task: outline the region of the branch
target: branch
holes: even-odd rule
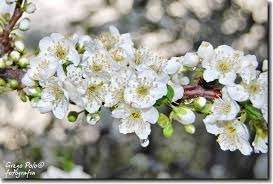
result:
[[[15,8],[12,16],[8,23],[5,26],[2,33],[0,33],[0,57],[1,57],[5,54],[11,51],[12,50],[11,43],[10,43],[12,39],[10,36],[10,34],[17,22],[19,20],[23,13],[23,11],[21,7],[23,3],[23,0],[17,0]]]
[[[184,97],[182,98],[189,98],[200,97],[204,97],[210,99],[220,98],[221,96],[221,91],[218,89],[206,89],[199,85],[191,86],[193,85],[187,85],[182,87],[184,87]]]
[[[24,75],[24,71],[20,69],[15,69],[10,68],[6,69],[0,69],[0,77],[2,78],[11,79],[15,79],[20,82],[21,80]]]

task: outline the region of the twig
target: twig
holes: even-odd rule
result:
[[[5,26],[2,33],[0,33],[0,57],[1,57],[5,54],[11,51],[12,49],[11,43],[10,43],[12,39],[10,36],[10,34],[12,31],[18,20],[19,20],[23,13],[23,11],[21,7],[23,3],[23,0],[17,0],[15,8],[12,16],[8,23]]]
[[[184,87],[184,94],[183,98],[189,98],[200,97],[204,97],[209,99],[213,99],[221,97],[221,91],[218,89],[206,89],[199,85],[191,86],[193,85],[187,85],[182,87]]]

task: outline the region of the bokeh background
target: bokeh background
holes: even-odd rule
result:
[[[107,178],[173,178],[188,179],[211,178],[237,179],[268,178],[268,154],[253,154],[249,156],[244,156],[238,152],[225,152],[221,150],[216,142],[216,137],[207,133],[201,120],[196,123],[196,133],[192,135],[187,134],[179,123],[175,123],[175,132],[171,138],[164,138],[159,127],[153,125],[149,148],[140,147],[139,141],[135,135],[123,135],[118,132],[118,123],[113,121],[109,112],[104,111],[101,122],[95,126],[88,125],[83,119],[74,124],[54,119],[51,114],[42,114],[31,108],[29,103],[20,102],[15,92],[0,95],[0,174],[3,178],[6,170],[5,164],[9,161],[13,163],[36,162],[42,161],[46,164],[43,168],[35,170],[36,174],[33,178],[48,177],[61,177],[64,173],[53,169],[45,174],[48,168],[56,167],[66,171],[78,169],[76,172],[78,177]],[[28,49],[35,49],[40,39],[52,32],[59,32],[65,34],[76,33],[94,35],[107,30],[109,25],[115,25],[121,33],[130,32],[136,45],[147,47],[165,58],[183,55],[189,51],[196,51],[202,40],[208,41],[216,47],[222,44],[227,44],[248,54],[255,54],[260,62],[268,58],[268,5],[266,0],[76,0],[33,0],[37,7],[36,13],[28,16],[31,20],[31,29],[23,35]],[[0,8],[4,7],[4,0],[0,0]]]

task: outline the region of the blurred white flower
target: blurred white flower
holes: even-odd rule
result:
[[[91,176],[84,172],[82,166],[76,165],[72,168],[74,169],[68,172],[62,170],[53,166],[49,166],[45,172],[41,174],[41,177],[45,179],[57,179],[61,178],[63,179],[76,178],[80,179],[87,178],[91,178]]]
[[[219,144],[222,150],[226,151],[227,150],[234,151],[238,149],[242,154],[246,155],[250,155],[252,151],[252,147],[250,146],[249,139],[249,133],[247,128],[246,125],[235,119],[236,120],[228,121],[208,121],[204,120],[205,125],[208,132],[209,133],[216,135],[218,135],[217,141]]]

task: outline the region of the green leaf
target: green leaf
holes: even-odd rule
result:
[[[170,125],[166,127],[163,129],[163,135],[168,138],[172,136],[174,130],[173,129],[172,124],[168,124]]]
[[[172,101],[173,95],[174,97],[174,92],[173,88],[169,85],[167,85],[167,95],[166,95],[169,101]]]
[[[166,127],[171,123],[170,120],[165,114],[161,113],[159,115],[158,124],[161,128],[165,128]]]
[[[262,115],[261,111],[257,108],[253,107],[251,103],[248,101],[246,102],[241,102],[240,104],[244,107],[246,112],[249,119],[257,121],[264,121],[263,115]]]
[[[154,106],[156,107],[160,107],[161,105],[165,105],[169,103],[169,101],[167,97],[165,96],[163,96],[163,97],[157,100]]]

